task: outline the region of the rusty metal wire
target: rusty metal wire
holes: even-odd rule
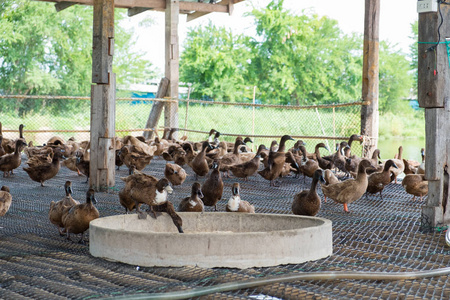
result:
[[[389,272],[430,270],[449,266],[450,248],[445,244],[444,233],[440,228],[430,233],[421,232],[421,209],[426,201],[414,200],[405,192],[400,184],[389,184],[383,192],[383,200],[377,195],[369,195],[349,205],[350,213],[344,213],[342,205],[331,202],[323,203],[318,216],[333,220],[333,255],[319,260],[300,264],[261,268],[239,269],[186,267],[181,268],[141,267],[108,261],[90,256],[88,246],[67,241],[48,220],[47,214],[51,200],[60,200],[64,194],[63,186],[66,179],[73,182],[74,198],[83,201],[87,186],[84,178],[65,168],[54,178],[46,182],[46,187],[40,187],[39,183],[30,180],[20,166],[12,178],[1,178],[1,185],[9,185],[13,198],[13,203],[8,213],[0,219],[0,299],[88,299],[183,290],[252,278],[260,278],[298,272],[337,271],[350,270],[366,272]],[[385,281],[351,280],[321,281],[303,281],[273,284],[231,292],[224,292],[201,297],[200,299],[409,299],[450,299],[450,284],[448,275],[415,280]],[[256,175],[246,182],[232,178],[225,178],[224,200],[218,203],[218,210],[224,212],[226,201],[231,195],[231,184],[236,181],[240,181],[242,198],[254,204],[258,213],[290,214],[293,195],[311,184],[311,179],[289,177],[281,178],[279,187],[270,187],[269,182]],[[118,192],[124,184],[119,178],[128,175],[128,170],[121,168],[116,174],[116,186],[107,192],[96,194],[101,217],[125,213],[118,200]],[[188,176],[184,184],[175,188],[169,199],[177,206],[180,200],[190,194],[191,186],[195,178],[191,169],[187,167]],[[143,171],[159,178],[163,173],[165,161],[156,157]],[[206,211],[213,211],[207,206]]]

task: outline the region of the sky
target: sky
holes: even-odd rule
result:
[[[284,7],[296,13],[301,14],[303,9],[316,13],[320,16],[327,16],[338,21],[338,26],[343,32],[348,34],[354,32],[363,34],[364,30],[364,0],[284,0]],[[406,54],[409,53],[409,46],[413,41],[409,38],[412,33],[410,25],[418,19],[418,15],[416,11],[417,0],[380,0],[380,40],[388,41]],[[164,13],[148,11],[126,19],[122,25],[134,27],[137,49],[145,54],[145,58],[151,61],[163,75],[164,69]],[[187,23],[186,16],[180,14],[179,33],[179,42],[182,47],[187,32],[189,28],[205,25],[211,20],[217,26],[224,26],[231,29],[235,32],[249,35],[253,33],[253,23],[251,19],[242,15],[251,9],[249,2],[255,3],[255,5],[265,7],[271,0],[248,0],[235,5],[233,16],[223,13],[210,14]],[[148,28],[141,28],[136,24],[146,17],[152,18],[155,22]]]

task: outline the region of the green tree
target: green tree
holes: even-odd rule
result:
[[[213,98],[220,101],[233,101],[246,97],[250,97],[246,89],[247,84],[245,80],[247,61],[250,57],[250,51],[247,47],[247,38],[241,35],[233,35],[232,32],[222,27],[220,28],[215,26],[211,24],[204,27],[198,27],[188,32],[183,51],[180,58],[180,81],[191,84],[192,89],[191,98],[198,99],[209,99]]]
[[[410,93],[413,83],[413,79],[410,70],[410,62],[406,59],[405,55],[398,50],[392,45],[383,41],[380,42],[379,63],[379,106],[381,111],[387,111],[389,110],[394,111],[405,107],[406,100]]]
[[[418,73],[418,25],[418,21],[415,21],[415,22],[411,24],[412,35],[410,37],[413,41],[413,42],[410,46],[410,57],[411,61],[410,66],[413,73],[414,84],[413,85],[413,93],[417,95]]]
[[[255,17],[257,37],[251,43],[254,50],[250,73],[261,92],[261,97],[268,102],[300,104],[322,102],[337,102],[341,100],[354,100],[359,98],[361,77],[361,48],[354,36],[343,35],[336,22],[326,17],[320,18],[316,15],[295,15],[291,12],[283,8],[284,0],[274,0],[265,8],[252,10],[251,15]]]
[[[92,7],[76,5],[57,13],[54,8],[53,4],[26,0],[3,0],[0,6],[0,94],[39,95],[56,95],[85,96],[90,94],[92,71]],[[131,33],[117,26],[115,35],[116,47],[115,64],[114,69],[119,72],[117,79],[118,84],[128,82],[131,76],[137,76],[150,69],[151,64],[138,57],[137,53],[128,50],[128,45],[132,44]],[[19,100],[13,101],[1,101],[0,111],[14,110],[20,115],[32,111],[36,111],[43,108],[49,109],[56,113],[60,113],[84,105],[89,105],[84,101],[47,101],[42,100],[28,101]],[[122,15],[116,13],[116,23],[120,22]]]

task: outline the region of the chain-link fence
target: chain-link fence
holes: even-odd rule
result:
[[[343,140],[352,135],[360,132],[360,108],[363,102],[356,102],[340,104],[302,106],[284,105],[268,105],[248,103],[235,103],[179,99],[178,104],[178,113],[179,135],[187,135],[189,140],[197,141],[204,139],[208,132],[213,128],[221,132],[223,140],[233,141],[237,135],[252,137],[255,145],[263,144],[269,145],[272,140],[288,134],[295,138],[304,140],[307,144],[307,149],[312,152],[316,143],[325,141],[331,152],[334,148],[335,140]],[[32,141],[36,145],[41,145],[45,143],[53,136],[57,135],[66,140],[72,136],[77,141],[88,140],[90,129],[90,97],[44,96],[0,96],[0,110],[2,114],[3,135],[7,138],[15,138],[18,134],[18,130],[20,123],[25,125],[24,131],[28,141]],[[121,137],[127,135],[142,135],[154,101],[169,101],[165,99],[137,98],[117,98],[116,103],[116,136]],[[356,145],[351,150],[361,156],[362,146]],[[157,128],[161,129],[164,125],[164,118],[161,116]]]

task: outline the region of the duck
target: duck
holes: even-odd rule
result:
[[[369,160],[363,159],[360,163],[358,167],[358,171],[356,179],[351,178],[341,182],[333,184],[330,184],[326,186],[322,186],[322,190],[323,194],[337,202],[344,204],[344,212],[349,212],[347,205],[361,198],[366,191],[368,184],[368,180],[366,172],[366,168],[372,166]]]
[[[29,167],[33,167],[44,164],[52,162],[54,154],[53,155],[53,151],[50,147],[49,149],[50,150],[48,153],[44,154],[38,154],[31,157],[26,161],[26,163]]]
[[[6,154],[6,152],[3,147],[2,144],[3,139],[3,135],[0,135],[0,157]]]
[[[78,152],[76,159],[76,163],[75,165],[78,171],[79,169],[80,173],[86,176],[86,180],[85,183],[88,183],[90,175],[90,159],[89,161],[86,157],[87,150],[86,152]]]
[[[268,160],[270,152],[276,152],[278,149],[278,142],[275,140],[274,139],[271,143],[270,147],[268,149],[261,151],[261,155],[262,161],[264,168],[267,168],[268,166]]]
[[[32,167],[24,167],[23,170],[27,172],[28,175],[33,181],[40,182],[41,186],[44,187],[44,182],[56,176],[59,171],[61,166],[60,161],[63,157],[62,151],[56,151],[53,156],[52,163],[46,163]]]
[[[2,186],[0,190],[0,216],[4,216],[7,213],[10,208],[12,201],[12,195],[10,194],[10,190],[8,186]]]
[[[166,163],[164,173],[164,175],[169,181],[173,186],[182,185],[185,180],[187,175],[185,170],[180,166],[179,165],[170,163]]]
[[[129,173],[130,175],[133,170],[137,170],[140,171],[144,169],[150,163],[154,156],[145,154],[136,150],[138,149],[133,145],[126,145],[121,148],[121,149],[119,153],[120,158],[128,168],[129,169]]]
[[[318,163],[316,160],[312,159],[308,159],[306,153],[306,148],[303,146],[299,146],[300,150],[303,154],[302,162],[301,163],[299,167],[301,173],[303,173],[304,177],[304,182],[306,182],[306,176],[311,177],[313,177],[316,170],[320,168]]]
[[[382,196],[382,192],[385,186],[389,184],[391,181],[391,168],[398,168],[394,161],[390,159],[391,160],[389,160],[385,162],[383,170],[381,172],[377,172],[373,173],[368,176],[368,180],[367,193],[371,194],[375,194],[379,192],[380,194],[381,199],[383,199]]]
[[[23,136],[23,128],[26,127],[22,124],[20,124],[19,127],[19,138],[14,140],[4,138],[2,142],[4,149],[8,154],[14,153],[17,140],[21,140],[26,143],[26,141]],[[0,135],[2,135],[1,130],[1,123],[0,126]]]
[[[255,156],[250,160],[246,162],[240,164],[232,165],[229,169],[235,177],[242,178],[246,181],[248,181],[248,177],[254,175],[257,171],[259,169],[261,158],[261,153],[262,151],[267,149],[265,145],[261,144],[259,146]]]
[[[223,141],[222,141],[220,142],[219,142],[216,148],[206,153],[206,156],[214,160],[216,160],[220,159],[228,153],[227,143]]]
[[[339,146],[338,150],[335,154],[333,158],[333,163],[336,168],[341,171],[345,173],[347,173],[346,169],[345,168],[346,158],[343,153],[343,149],[348,145],[347,142],[341,142]]]
[[[62,220],[63,225],[66,235],[67,239],[70,240],[70,234],[81,234],[81,239],[80,237],[79,243],[84,243],[84,235],[87,229],[89,229],[89,223],[93,220],[99,218],[100,214],[96,207],[94,206],[97,202],[94,189],[90,188],[86,194],[86,202],[81,204],[77,204],[73,206],[63,215]]]
[[[397,183],[397,176],[404,172],[405,166],[404,161],[403,163],[402,157],[403,147],[401,146],[399,146],[398,150],[398,154],[397,158],[392,159],[396,165],[398,167],[391,170],[393,173],[395,177],[394,178],[396,185]]]
[[[280,174],[280,177],[285,177],[289,176],[293,171],[297,175],[300,171],[299,165],[298,165],[297,161],[292,152],[288,151],[285,154],[286,157],[284,165],[282,170]]]
[[[203,212],[204,210],[204,204],[201,198],[203,198],[203,194],[201,190],[201,186],[199,182],[194,182],[192,186],[191,192],[191,196],[182,199],[178,207],[178,211],[183,212]]]
[[[353,142],[355,141],[359,141],[360,144],[364,143],[363,142],[364,137],[362,135],[354,134],[350,136],[348,141],[347,144],[348,147],[351,148]],[[350,151],[349,154],[350,156]]]
[[[82,151],[78,150],[77,150],[73,156],[69,157],[62,161],[61,165],[67,168],[72,171],[77,172],[78,176],[83,176],[83,175],[77,167],[76,165],[78,153]]]
[[[62,217],[71,207],[81,203],[72,198],[73,189],[72,191],[72,181],[66,181],[64,185],[65,197],[60,200],[56,202],[51,200],[48,216],[51,223],[55,225],[58,229],[60,235],[64,235],[63,230],[63,226]]]
[[[285,147],[286,141],[291,140],[295,140],[291,136],[287,135],[283,135],[280,140],[279,147],[276,152],[272,151],[269,152],[268,162],[268,166],[264,169],[258,172],[263,178],[270,181],[270,186],[274,186],[274,180],[279,177],[283,169],[286,159]]]
[[[239,164],[241,162],[240,159],[239,146],[241,145],[245,145],[245,144],[242,139],[243,138],[237,137],[234,144],[233,151],[232,153],[228,153],[223,156],[220,160],[220,171],[225,172],[226,172],[226,177],[228,177],[228,171],[230,166],[233,165]]]
[[[143,204],[148,204],[151,217],[156,219],[160,212],[167,212],[171,217],[173,222],[178,229],[179,233],[183,233],[181,217],[176,213],[173,204],[168,199],[168,194],[172,194],[173,190],[168,179],[164,177],[160,179],[150,175],[137,171],[135,173],[125,178],[120,178],[126,183],[123,189],[119,193],[119,198],[120,202],[125,208],[127,212],[135,208],[138,215],[138,219],[147,219],[147,213],[140,210],[140,206]]]
[[[240,184],[236,182],[232,185],[231,189],[232,191],[232,195],[228,201],[226,207],[226,211],[229,212],[234,212],[251,213],[255,213],[255,207],[247,201],[241,199],[240,194]]]
[[[318,143],[315,147],[315,152],[316,159],[318,163],[320,168],[324,170],[334,168],[334,166],[333,162],[322,158],[320,152],[319,148],[324,148],[329,151],[328,147],[323,143],[321,142],[322,143]]]
[[[416,174],[417,172],[417,168],[415,168],[409,164],[409,161],[403,158],[402,160],[405,166],[404,173],[405,175],[412,174]]]
[[[333,184],[341,182],[340,181],[334,174],[330,169],[325,169],[323,173],[323,177],[325,181],[325,183],[321,183],[321,186],[326,185]],[[324,201],[326,204],[327,200],[326,195],[324,195]]]
[[[3,177],[7,177],[10,176],[10,171],[12,175],[13,170],[20,166],[21,162],[21,152],[23,149],[27,144],[23,141],[21,139],[17,139],[15,143],[15,149],[13,153],[6,154],[0,157],[0,171],[3,171]]]
[[[306,189],[294,195],[292,206],[292,212],[296,215],[316,216],[321,207],[321,200],[316,190],[318,182],[325,182],[323,176],[323,172],[321,169],[317,169],[314,173],[313,178],[310,189]]]
[[[423,148],[421,148],[421,153],[422,161],[418,168],[417,167],[417,172],[415,173],[420,174],[425,174],[425,149]]]
[[[217,204],[221,199],[223,193],[223,189],[224,185],[220,171],[220,161],[214,161],[212,166],[212,170],[208,177],[204,183],[201,189],[202,193],[204,196],[202,200],[205,206],[214,206],[214,210],[217,211]]]
[[[198,176],[204,176],[208,174],[209,170],[208,162],[206,159],[206,150],[208,149],[212,149],[212,146],[206,141],[202,143],[202,149],[192,160],[190,165],[196,176],[196,180],[198,180]]]
[[[402,181],[402,185],[407,193],[413,195],[413,201],[415,200],[416,196],[420,197],[420,200],[424,199],[422,197],[427,195],[428,193],[428,181],[424,179],[426,178],[424,174],[409,174],[404,177]]]

